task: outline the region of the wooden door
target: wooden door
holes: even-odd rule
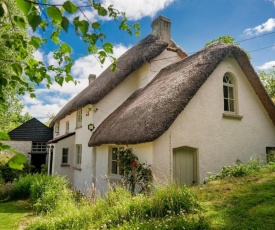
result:
[[[173,176],[175,181],[180,185],[186,184],[187,185],[192,185],[196,183],[197,181],[197,168],[196,153],[196,149],[188,148],[178,148],[173,150]]]

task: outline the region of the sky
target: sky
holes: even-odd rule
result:
[[[124,0],[101,0],[102,4],[106,5],[112,5],[117,9],[126,13],[128,19],[131,24],[138,22],[141,27],[141,34],[139,37],[131,36],[125,32],[118,30],[118,23],[108,19],[99,18],[94,12],[86,8],[84,12],[91,22],[100,20],[103,32],[107,35],[106,42],[111,42],[114,46],[114,56],[118,57],[128,49],[146,36],[151,33],[151,21],[160,15],[170,18],[172,23],[171,28],[171,37],[173,41],[190,55],[202,49],[207,42],[224,35],[228,35],[234,37],[241,47],[250,53],[252,64],[256,71],[268,71],[275,67],[275,0]],[[25,106],[23,113],[28,112],[42,122],[47,122],[49,115],[57,114],[64,105],[88,85],[88,78],[89,74],[96,74],[98,77],[102,71],[110,65],[110,60],[107,60],[102,67],[94,56],[87,54],[85,45],[70,29],[69,34],[65,34],[60,38],[69,44],[73,49],[73,56],[75,62],[72,68],[72,76],[80,82],[76,86],[72,83],[64,83],[61,88],[56,82],[48,90],[43,83],[35,87],[36,98],[33,99],[27,94],[22,97],[22,102]],[[49,43],[34,53],[36,59],[43,61],[48,64],[58,65],[53,57],[53,45]],[[84,5],[86,0],[73,0],[76,5]],[[51,0],[50,2],[54,4],[62,3],[65,1],[59,0]],[[42,34],[34,33],[38,36],[45,36]]]

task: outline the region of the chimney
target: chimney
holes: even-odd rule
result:
[[[89,85],[95,80],[96,76],[95,74],[90,74],[88,78],[89,82]]]
[[[153,33],[157,33],[157,36],[161,38],[163,40],[170,43],[171,34],[170,30],[171,26],[171,21],[170,19],[163,16],[159,16],[153,21],[151,27],[152,27],[152,31]]]

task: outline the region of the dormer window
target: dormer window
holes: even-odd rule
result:
[[[81,109],[77,111],[76,116],[76,128],[78,128],[82,127],[82,109]]]
[[[236,113],[236,102],[235,89],[235,85],[234,80],[230,75],[226,73],[223,78],[223,86],[224,104],[224,110],[225,112]]]

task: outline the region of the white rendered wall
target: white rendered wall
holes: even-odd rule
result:
[[[199,173],[199,179],[201,183],[207,176],[209,172],[216,173],[220,171],[223,165],[231,165],[238,159],[246,163],[252,156],[260,156],[265,160],[266,146],[275,146],[275,129],[274,125],[264,109],[247,79],[234,58],[227,58],[220,64],[204,84],[171,126],[161,137],[154,141],[153,167],[154,173],[159,172],[157,176],[162,179],[172,178],[173,166],[172,154],[173,148],[184,146],[192,147],[198,149]],[[237,81],[239,109],[239,114],[243,116],[242,120],[231,118],[225,118],[222,116],[223,112],[223,77],[226,72],[232,73]]]
[[[110,160],[109,155],[110,154],[109,149],[112,147],[118,147],[131,148],[133,149],[133,153],[138,157],[138,162],[141,163],[147,163],[148,166],[151,166],[153,162],[152,163],[153,157],[152,155],[153,151],[153,147],[152,143],[144,143],[142,144],[125,146],[121,145],[104,145],[97,147],[96,148],[96,188],[99,190],[100,194],[103,194],[108,190],[109,186],[108,182],[114,182],[119,178],[115,176],[110,174],[109,163]]]

